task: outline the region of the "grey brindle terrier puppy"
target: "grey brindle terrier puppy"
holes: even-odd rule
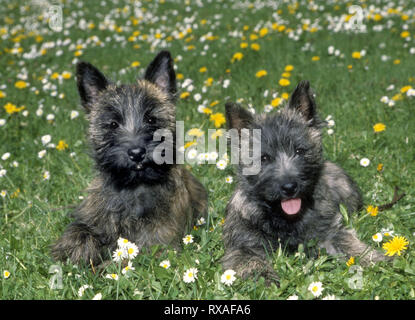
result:
[[[66,229],[62,236],[52,248],[52,254],[55,259],[64,261],[68,259],[73,263],[84,262],[95,265],[109,258],[111,252],[116,248],[117,238],[122,237],[134,242],[140,248],[158,244],[169,245],[178,248],[182,237],[195,223],[197,218],[205,215],[207,211],[207,194],[202,184],[183,167],[173,163],[156,164],[153,151],[162,142],[153,140],[154,131],[165,128],[175,136],[175,109],[176,79],[170,52],[162,51],[155,57],[146,70],[144,78],[131,85],[117,85],[110,83],[102,73],[89,63],[81,62],[77,64],[77,82],[81,101],[89,120],[89,139],[98,174],[88,189],[89,194],[73,215],[75,219]],[[167,144],[166,149],[175,150],[175,144]]]
[[[236,104],[230,103],[226,104],[226,117],[229,128],[241,130],[243,128],[261,130],[261,168],[257,175],[242,175],[243,164],[238,166],[238,185],[226,208],[226,217],[223,234],[225,246],[225,254],[223,258],[223,268],[235,270],[240,277],[246,278],[254,273],[265,277],[267,281],[278,282],[278,277],[266,258],[280,245],[291,252],[297,250],[299,244],[305,244],[311,240],[317,241],[320,248],[325,248],[329,254],[340,254],[348,256],[359,256],[362,264],[386,260],[384,255],[372,249],[358,239],[354,230],[345,228],[339,204],[344,204],[350,214],[362,208],[362,197],[356,184],[338,165],[323,159],[321,129],[323,123],[316,114],[316,104],[307,80],[298,84],[287,106],[278,113],[266,115],[254,115]]]

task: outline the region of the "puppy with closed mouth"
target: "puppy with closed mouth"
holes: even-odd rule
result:
[[[176,77],[173,66],[173,60],[169,52],[161,51],[147,67],[144,77],[131,84],[116,85],[110,81],[93,65],[82,61],[77,64],[77,83],[82,105],[87,115],[89,122],[88,136],[96,169],[96,176],[88,188],[88,195],[79,207],[72,214],[74,221],[68,225],[63,234],[52,248],[52,255],[57,260],[96,265],[107,260],[117,245],[117,239],[121,237],[135,243],[139,249],[158,244],[179,248],[183,235],[187,233],[199,218],[207,214],[207,193],[203,186],[184,166],[171,162],[161,162],[159,158],[167,152],[175,153],[176,115]],[[168,144],[156,157],[156,149],[160,147],[160,139],[153,139],[159,130],[165,130],[173,135],[173,143]]]

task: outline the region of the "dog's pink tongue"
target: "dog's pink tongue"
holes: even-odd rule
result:
[[[281,205],[284,212],[289,215],[293,215],[298,213],[300,211],[301,207],[301,200],[300,198],[297,198],[293,199],[285,200],[281,201]]]

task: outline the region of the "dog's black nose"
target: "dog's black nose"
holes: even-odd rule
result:
[[[144,148],[136,148],[134,149],[129,149],[127,152],[130,159],[135,162],[138,163],[142,162],[142,161],[144,158],[146,152]]]
[[[281,186],[282,191],[284,195],[289,197],[294,195],[297,191],[297,188],[298,186],[296,182],[288,182],[290,183],[286,183]]]

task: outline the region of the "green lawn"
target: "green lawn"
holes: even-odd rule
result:
[[[333,296],[338,299],[413,299],[415,295],[415,192],[415,116],[415,97],[411,86],[415,86],[415,4],[411,1],[363,1],[323,0],[276,1],[278,8],[270,6],[271,1],[190,1],[157,0],[135,1],[95,0],[59,1],[63,16],[62,31],[55,31],[49,25],[41,9],[28,0],[24,2],[0,0],[0,236],[0,298],[5,299],[90,299],[99,294],[105,299],[284,299],[295,295],[300,299],[315,299],[309,289],[310,283],[320,281],[324,289],[318,299]],[[321,117],[333,116],[334,126],[324,129],[325,157],[344,167],[362,188],[366,205],[378,206],[391,200],[395,185],[405,192],[407,196],[391,209],[372,216],[364,210],[355,214],[349,221],[364,241],[379,249],[394,236],[404,236],[410,244],[392,262],[359,269],[347,266],[345,262],[322,253],[317,259],[306,258],[301,252],[291,256],[282,249],[273,254],[273,264],[281,279],[281,287],[266,287],[262,278],[257,281],[237,279],[229,287],[221,282],[222,270],[220,260],[224,251],[221,236],[225,207],[236,182],[226,183],[226,177],[233,176],[234,170],[229,164],[223,171],[211,164],[188,166],[209,191],[209,216],[205,224],[191,231],[195,242],[183,245],[182,252],[165,251],[161,256],[155,254],[157,248],[141,252],[133,261],[134,270],[124,276],[116,262],[95,275],[89,267],[61,264],[61,286],[51,288],[50,281],[55,278],[50,266],[56,265],[49,253],[49,246],[59,237],[70,220],[71,206],[79,204],[94,173],[86,136],[87,123],[78,96],[74,74],[76,60],[85,60],[95,65],[114,81],[131,82],[140,77],[157,52],[163,49],[169,50],[175,58],[180,97],[177,106],[177,120],[185,121],[186,130],[216,128],[208,112],[223,114],[225,102],[240,99],[245,106],[251,105],[257,112],[279,109],[300,80],[309,80],[316,93]],[[364,11],[362,18],[347,16],[349,4],[358,4]],[[198,268],[197,279],[191,283],[183,282],[183,273],[190,268]],[[373,126],[378,123],[385,124],[385,131],[375,132]],[[371,237],[380,232],[384,240],[376,243]],[[359,275],[362,281],[359,289],[351,285]],[[84,285],[90,286],[80,298],[77,291]],[[371,161],[366,167],[359,163],[364,157]],[[169,259],[170,266],[167,270],[159,265]],[[105,277],[113,273],[118,275],[118,281]],[[266,70],[266,76],[256,77],[259,70]],[[187,79],[193,80],[190,86],[182,87]],[[294,67],[291,71],[285,71],[287,65]],[[346,25],[355,27],[351,32]]]

